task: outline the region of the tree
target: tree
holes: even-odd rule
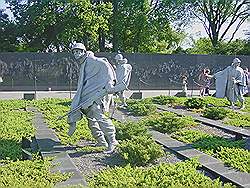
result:
[[[184,37],[182,33],[174,30],[170,24],[170,21],[172,21],[168,10],[173,7],[170,6],[172,1],[167,0],[163,1],[159,1],[137,0],[113,0],[113,10],[112,25],[111,27],[113,31],[113,43],[114,51],[120,50],[130,52],[161,52],[163,53],[170,52],[174,49],[177,48],[180,42]]]
[[[237,39],[233,41],[229,42],[222,41],[218,43],[216,47],[213,47],[213,46],[210,39],[208,38],[201,38],[195,42],[193,48],[187,49],[188,53],[195,54],[212,54],[231,55],[250,55],[250,46],[248,41],[246,40],[241,40]]]
[[[107,29],[108,21],[108,16],[111,11],[111,5],[102,4],[96,5],[91,4],[90,0],[42,0],[29,0],[24,3],[14,0],[8,0],[8,2],[14,15],[16,24],[17,24],[19,32],[19,38],[20,46],[19,50],[24,51],[64,51],[68,49],[71,42],[76,41],[83,42],[87,47],[91,47],[94,51],[98,49],[98,31],[101,27],[105,32]]]
[[[230,43],[233,40],[236,33],[249,16],[249,12],[250,0],[189,0],[194,4],[196,8],[193,12],[196,17],[200,20],[203,25],[208,36],[212,44],[215,48],[219,43],[225,39],[226,34],[228,34],[230,28],[231,30],[235,24],[236,26],[229,40]]]
[[[4,52],[9,51],[15,51],[16,49],[17,42],[16,41],[16,26],[9,18],[9,16],[5,13],[5,10],[1,9],[0,10],[0,33],[1,31],[0,38],[0,42],[1,40],[0,47],[0,51]]]

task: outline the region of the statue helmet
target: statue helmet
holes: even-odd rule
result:
[[[118,61],[124,60],[123,59],[123,55],[119,53],[119,54],[116,55],[114,59]]]
[[[86,46],[85,48],[84,44],[80,43],[75,43],[74,45],[73,43],[71,50],[78,49],[85,51],[86,51]]]
[[[238,58],[234,58],[233,60],[233,64],[240,63],[241,63],[241,60]]]

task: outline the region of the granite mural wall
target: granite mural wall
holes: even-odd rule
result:
[[[30,90],[48,90],[49,87],[53,90],[63,90],[76,89],[79,69],[79,65],[74,60],[70,53],[0,53],[0,77],[2,77],[3,82],[0,83],[0,91],[19,90],[19,91]],[[130,89],[181,89],[181,76],[186,75],[188,79],[188,89],[197,89],[199,85],[198,76],[204,68],[210,68],[212,74],[230,65],[234,57],[235,56],[209,55],[178,55],[152,54],[124,53],[123,55],[127,58],[129,62],[133,67]],[[96,56],[105,57],[114,65],[113,59],[116,54],[114,53],[97,53]],[[250,56],[238,56],[242,61],[242,67],[248,67],[250,70]],[[211,88],[215,87],[212,83]]]

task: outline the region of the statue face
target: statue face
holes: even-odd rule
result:
[[[240,66],[240,63],[236,63],[232,66],[234,67],[235,67],[235,68]]]
[[[76,60],[77,60],[84,56],[85,54],[84,50],[78,49],[73,49],[72,52]]]

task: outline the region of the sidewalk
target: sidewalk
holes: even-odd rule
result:
[[[73,98],[76,92],[77,91],[72,91],[71,93],[68,91],[37,91],[36,94],[36,99],[51,98]],[[144,98],[162,95],[173,96],[177,93],[182,91],[180,90],[140,90],[141,93],[142,91],[142,98]],[[32,91],[18,91],[12,92],[14,91],[10,91],[8,92],[0,92],[0,100],[15,99],[22,99],[24,98],[24,94],[33,94],[36,92]],[[188,92],[188,96],[199,96],[199,90],[189,90]],[[125,91],[125,95],[126,97],[130,97],[134,92],[140,92],[137,90],[128,90],[130,91]],[[216,91],[212,90],[211,89],[211,94],[212,94]]]

